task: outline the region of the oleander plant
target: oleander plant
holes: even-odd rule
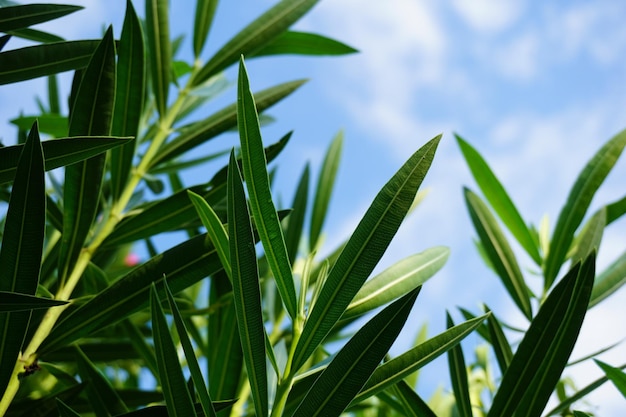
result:
[[[291,30],[292,25],[309,12],[318,0],[280,0],[211,54],[205,52],[219,1],[197,0],[189,21],[192,60],[179,58],[186,43],[170,35],[169,0],[147,0],[142,14],[128,0],[119,40],[109,26],[100,40],[66,40],[30,26],[80,12],[81,6],[0,2],[0,86],[45,77],[48,87],[35,114],[16,114],[11,121],[18,129],[16,141],[0,146],[0,416],[387,416],[482,415],[539,416],[559,383],[588,306],[601,301],[624,283],[624,255],[605,274],[595,275],[595,256],[603,228],[625,212],[624,200],[608,205],[579,228],[590,200],[624,147],[626,135],[621,133],[594,157],[576,184],[552,237],[524,226],[521,243],[544,273],[544,290],[536,296],[525,283],[513,255],[489,208],[471,191],[465,193],[484,255],[530,323],[519,345],[508,343],[502,323],[487,308],[477,315],[465,310],[463,321],[430,338],[419,336],[415,345],[397,356],[389,355],[423,286],[446,262],[450,249],[437,246],[404,258],[377,274],[374,270],[406,216],[412,211],[441,138],[437,136],[415,151],[381,189],[349,238],[332,250],[323,249],[324,226],[341,156],[342,133],[333,138],[314,182],[308,165],[303,168],[290,204],[283,206],[271,182],[273,166],[290,140],[290,132],[269,145],[260,133],[266,110],[296,91],[305,81],[289,81],[257,92],[252,89],[246,61],[275,54],[342,55],[356,52],[352,47],[318,34]],[[492,398],[470,398],[481,383],[469,384],[460,341],[476,330],[491,344],[503,375]],[[463,152],[483,193],[508,228],[522,226],[502,214],[512,211],[502,187],[479,154],[459,138]],[[416,372],[439,356],[448,354],[454,392],[425,400],[415,390]],[[208,166],[208,161],[224,165],[190,185],[185,183],[185,170]],[[234,129],[239,137],[226,149],[212,148],[210,141]],[[74,72],[69,97],[61,97],[57,73]],[[624,391],[623,372],[602,362],[608,378]],[[233,103],[213,112],[205,107],[219,95],[230,95]],[[238,67],[234,92],[224,71]],[[13,47],[16,37],[32,43]],[[61,100],[67,100],[67,115],[62,111]]]

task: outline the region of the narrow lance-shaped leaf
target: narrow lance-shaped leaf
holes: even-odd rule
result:
[[[151,285],[150,299],[153,335],[157,358],[157,362],[159,373],[158,377],[165,400],[169,416],[174,417],[195,416],[195,409],[193,401],[188,389],[178,358],[177,350],[175,346],[154,284]]]
[[[80,415],[64,403],[61,399],[57,398],[56,401],[57,401],[57,405],[60,417],[80,417]]]
[[[493,209],[513,235],[533,260],[539,265],[541,264],[541,256],[533,238],[529,230],[514,204],[504,188],[487,163],[478,152],[467,142],[457,135],[455,135],[458,144],[476,182]]]
[[[206,42],[213,20],[217,6],[219,2],[218,0],[197,0],[196,3],[193,38],[193,46],[195,59],[199,57]]]
[[[382,256],[410,208],[432,161],[441,136],[437,136],[413,154],[378,194],[339,256],[331,271],[306,321],[301,337],[298,342],[294,356],[293,367],[299,369],[320,344],[344,312]]]
[[[505,373],[513,357],[513,353],[510,345],[496,316],[492,314],[487,318],[487,327],[490,343],[494,351],[501,373]],[[486,305],[485,308],[486,312],[492,312]]]
[[[143,109],[146,84],[146,58],[142,28],[138,17],[130,0],[127,0],[125,17],[120,40],[118,54],[116,97],[111,130],[113,135],[122,136],[132,136],[137,137],[141,114]],[[111,183],[113,198],[117,199],[121,194],[130,173],[136,146],[136,140],[113,150],[110,155],[111,171]]]
[[[148,47],[148,54],[150,61],[151,76],[157,109],[162,118],[167,110],[168,95],[170,83],[172,53],[169,32],[169,21],[168,0],[146,0],[146,22]]]
[[[233,296],[242,348],[253,399],[256,415],[261,416],[268,416],[268,395],[266,361],[265,338],[258,271],[254,238],[241,177],[233,152],[230,157],[228,177],[228,222],[230,250],[230,256],[232,271]]]
[[[573,265],[577,262],[582,261],[593,252],[597,252],[601,242],[604,230],[607,225],[607,209],[604,207],[599,210],[588,220],[575,240],[575,244],[573,253],[570,257]]]
[[[163,280],[164,285],[169,304],[180,341],[183,348],[193,382],[199,397],[202,408],[206,417],[212,417],[216,415],[211,398],[209,394],[190,340],[187,334],[187,330],[177,305],[166,281],[167,280]]]
[[[287,229],[285,235],[285,242],[290,263],[293,265],[297,255],[303,232],[308,199],[309,177],[309,164],[307,163],[300,178],[291,207],[292,210],[287,219]]]
[[[553,284],[569,250],[576,231],[584,217],[595,193],[614,166],[626,145],[626,129],[612,138],[596,153],[581,172],[570,192],[566,203],[560,212],[550,244],[548,255],[544,265],[544,289],[548,289]]]
[[[31,295],[5,291],[0,291],[0,312],[22,311],[26,311],[34,309],[45,309],[56,306],[64,305],[68,302],[46,298],[38,297]]]
[[[100,154],[107,150],[124,144],[131,140],[131,138],[76,136],[78,137],[56,139],[41,142],[45,158],[44,165],[46,171],[76,163]],[[18,160],[24,145],[0,147],[0,184],[12,181],[14,180]]]
[[[458,344],[447,352],[448,360],[448,365],[456,406],[460,417],[472,417],[472,409],[469,391],[469,387],[466,367],[461,344]],[[446,314],[446,324],[448,329],[452,328],[454,324],[450,315],[447,311]]]
[[[403,380],[402,380],[393,387],[393,394],[400,400],[404,407],[404,411],[407,416],[416,417],[436,417],[436,415],[430,408],[426,402]]]
[[[607,377],[615,386],[620,392],[626,400],[626,373],[619,369],[611,366],[599,360],[594,359],[597,365],[603,370]]]
[[[23,5],[0,7],[0,32],[7,32],[28,27],[37,24],[59,18],[82,9],[81,6],[46,4],[31,4],[29,5]]]
[[[266,257],[275,279],[277,287],[287,311],[291,317],[295,317],[297,313],[297,306],[294,282],[282,230],[272,198],[265,156],[254,98],[251,92],[243,57],[240,62],[238,88],[238,105],[237,116],[241,146],[243,174],[250,199],[250,205],[260,239],[263,245]]]
[[[0,85],[8,84],[72,70],[83,68],[87,65],[94,51],[100,42],[96,40],[85,40],[79,41],[60,42],[21,48],[0,53]]]
[[[65,177],[62,243],[59,256],[59,270],[58,275],[61,282],[67,277],[78,256],[89,233],[98,208],[105,162],[105,155],[101,154],[84,161],[68,166],[65,171]],[[109,135],[115,94],[115,49],[112,29],[110,26],[84,73],[71,108],[69,132],[70,136],[87,135]]]
[[[358,52],[357,50],[341,42],[318,34],[292,31],[286,31],[259,50],[250,55],[255,57],[282,54],[313,55],[343,55]]]
[[[17,177],[13,186],[5,219],[0,252],[0,291],[12,292],[29,295],[35,295],[38,286],[44,237],[46,203],[45,196],[44,166],[42,150],[37,125],[34,123],[23,149],[17,168]],[[0,313],[0,364],[0,392],[4,392],[11,377],[15,363],[18,359],[31,315],[30,311]]]
[[[622,287],[626,282],[626,252],[623,252],[618,258],[601,273],[596,277],[589,305],[590,308],[596,305]]]
[[[339,415],[351,402],[365,384],[388,351],[402,329],[420,290],[416,289],[387,307],[373,318],[358,331],[339,352],[317,379],[293,415],[294,417],[317,416],[330,416]]]
[[[193,81],[194,85],[198,85],[229,66],[237,62],[241,55],[248,56],[272,41],[308,12],[319,0],[293,0],[279,2],[273,7],[259,17],[227,42],[207,63],[196,75]]]
[[[318,180],[312,211],[309,240],[309,246],[310,250],[315,250],[318,243],[321,232],[326,216],[339,165],[343,143],[343,132],[339,132],[332,141],[327,151]]]
[[[591,254],[582,265],[576,264],[552,291],[542,305],[516,351],[498,389],[488,416],[516,415],[521,417],[539,416],[553,391],[567,362],[579,333],[587,309],[594,277],[595,256]]]
[[[469,213],[477,233],[488,258],[495,271],[511,297],[517,306],[528,319],[532,319],[532,311],[530,303],[530,295],[520,268],[513,252],[499,226],[496,220],[481,199],[469,189],[465,189],[465,198]]]

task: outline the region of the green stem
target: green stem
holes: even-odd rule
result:
[[[88,265],[101,244],[111,233],[122,219],[124,212],[138,185],[149,169],[155,156],[171,132],[171,128],[191,89],[192,76],[189,81],[165,115],[159,122],[159,129],[139,164],[133,171],[120,197],[113,205],[105,224],[98,232],[89,245],[82,250],[71,273],[66,282],[59,290],[54,298],[60,300],[70,300],[71,295]],[[0,417],[4,416],[8,408],[16,394],[19,387],[18,373],[23,372],[24,367],[33,363],[36,359],[37,350],[49,334],[67,305],[50,308],[45,315],[27,347],[21,356],[16,362],[11,378],[0,402]]]

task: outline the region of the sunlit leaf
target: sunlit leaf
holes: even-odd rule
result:
[[[197,59],[202,51],[206,42],[213,20],[219,0],[196,0],[196,6],[193,36],[193,45],[194,55]]]
[[[29,4],[5,7],[0,7],[0,32],[7,32],[28,27],[37,24],[59,18],[82,9],[82,6],[46,4]]]
[[[292,31],[286,31],[274,39],[273,41],[251,55],[255,57],[282,54],[313,55],[343,55],[358,52],[357,50],[341,42],[318,34]]]
[[[599,360],[594,359],[597,365],[603,370],[607,377],[615,386],[620,392],[626,400],[626,373],[619,369],[611,366]]]
[[[590,302],[588,307],[590,308],[596,305],[622,287],[626,282],[626,252],[623,252],[618,258],[605,269],[602,273],[598,274],[595,280]]]

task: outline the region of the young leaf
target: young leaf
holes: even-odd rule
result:
[[[259,17],[236,35],[221,48],[194,77],[193,84],[198,85],[229,66],[237,62],[242,55],[247,56],[269,43],[286,30],[310,10],[319,0],[293,0],[279,2],[273,7]]]
[[[36,123],[30,132],[17,165],[16,178],[13,186],[5,219],[0,252],[0,291],[31,295],[35,295],[39,281],[41,260],[43,248],[46,209],[43,152]],[[0,313],[0,364],[0,392],[4,392],[9,381],[20,353],[31,315],[30,311]]]
[[[7,312],[26,311],[36,309],[45,309],[56,306],[64,305],[68,303],[67,301],[56,300],[47,298],[35,297],[37,296],[5,291],[0,291],[0,312]]]
[[[553,290],[542,305],[521,342],[503,378],[500,386],[495,396],[488,416],[514,415],[522,417],[539,416],[546,404],[557,383],[570,355],[580,330],[587,309],[594,277],[595,257],[592,253],[582,265],[576,264]]]
[[[146,85],[146,56],[142,29],[140,21],[130,0],[127,0],[125,17],[118,49],[117,80],[115,103],[111,131],[113,135],[122,136],[137,136],[141,116],[144,105],[144,100]],[[123,146],[113,149],[110,154],[111,172],[111,184],[114,201],[118,199],[126,183],[131,169],[137,141],[133,141]]]
[[[206,42],[213,20],[219,0],[197,0],[196,3],[193,38],[193,43],[194,55],[196,59],[199,57]]]
[[[550,288],[557,276],[572,242],[576,231],[584,217],[594,195],[619,158],[626,144],[626,129],[607,142],[591,159],[580,174],[571,190],[566,203],[561,211],[551,240],[548,254],[544,266],[544,289]]]
[[[317,379],[292,417],[339,415],[351,402],[368,380],[395,340],[403,327],[419,292],[417,288],[387,307],[361,328],[347,343],[339,352]]]
[[[266,162],[255,103],[250,87],[244,62],[242,57],[239,68],[237,120],[239,129],[243,167],[243,174],[250,199],[251,210],[259,236],[264,248],[266,257],[275,279],[277,287],[287,311],[293,319],[297,313],[297,306],[294,282],[281,226],[279,221],[271,194]]]
[[[182,317],[172,294],[166,280],[163,280],[164,285],[169,304],[180,341],[183,348],[193,382],[199,397],[202,408],[206,417],[215,417],[216,413],[209,394],[197,360]]]
[[[474,226],[482,244],[490,261],[510,296],[521,311],[529,320],[532,319],[532,311],[530,303],[530,295],[523,276],[514,254],[499,226],[496,220],[492,215],[488,208],[479,197],[466,187],[465,192],[466,203]]]
[[[626,252],[624,252],[610,265],[601,273],[596,278],[594,284],[589,307],[590,308],[596,305],[622,287],[626,282]]]
[[[153,90],[156,102],[156,107],[161,117],[165,116],[168,100],[168,95],[170,84],[170,76],[172,68],[172,56],[169,32],[169,21],[168,0],[146,0],[146,21],[148,48],[148,56],[150,60],[151,77],[153,84]]]
[[[286,31],[277,37],[270,43],[248,56],[253,57],[284,54],[311,55],[343,55],[358,52],[357,50],[347,45],[335,40],[317,34],[304,32]]]
[[[62,17],[83,8],[80,6],[45,4],[31,4],[29,5],[22,5],[3,7],[0,8],[0,32],[6,33],[13,30],[17,30]]]
[[[418,189],[431,164],[440,136],[437,136],[413,154],[378,194],[339,256],[330,273],[308,317],[294,354],[293,369],[299,369],[315,350],[337,322],[382,256],[412,204]]]
[[[604,230],[607,224],[607,211],[605,207],[603,207],[592,216],[583,227],[582,230],[575,240],[574,252],[570,257],[572,265],[579,261],[583,261],[592,251],[597,253],[601,242]]]
[[[83,68],[87,65],[92,55],[100,42],[96,40],[83,40],[39,45],[17,49],[0,53],[0,85],[8,84],[72,70]]]
[[[455,135],[458,144],[476,182],[493,209],[520,244],[535,262],[540,265],[542,260],[537,246],[529,230],[508,194],[487,163],[477,151],[467,142],[457,135]]]
[[[105,155],[102,154],[69,166],[65,170],[65,176],[62,244],[60,249],[58,275],[61,282],[68,276],[78,256],[89,233],[98,208],[105,162]],[[115,49],[112,29],[110,26],[84,73],[71,108],[69,131],[70,136],[86,135],[88,136],[109,135],[115,94]]]
[[[150,299],[152,323],[153,335],[157,359],[157,363],[159,372],[158,378],[164,395],[169,417],[186,416],[191,416],[195,415],[195,409],[193,401],[188,389],[178,358],[176,347],[174,344],[154,283],[152,283],[150,293]]]
[[[448,360],[448,364],[456,406],[460,417],[472,417],[472,409],[469,391],[468,376],[462,349],[460,344],[458,344],[447,352]],[[453,328],[454,324],[451,317],[447,311],[446,314],[447,329]]]
[[[241,343],[255,409],[257,416],[268,416],[268,395],[266,361],[265,338],[258,271],[256,255],[254,248],[255,243],[240,172],[233,151],[230,158],[228,181],[228,231],[230,247],[230,257],[232,270],[233,299],[235,307]]]
[[[318,242],[326,215],[336,177],[340,159],[343,142],[343,132],[339,132],[332,141],[327,151],[318,180],[312,211],[309,240],[309,246],[310,250],[315,250]]]
[[[47,171],[63,166],[70,165],[98,155],[109,149],[128,143],[132,138],[100,137],[93,137],[79,136],[77,137],[58,139],[41,142],[45,159],[44,163],[46,172]],[[13,146],[0,147],[0,184],[12,181],[14,180],[18,160],[24,145],[15,145]]]
[[[603,370],[607,377],[611,381],[624,397],[626,400],[626,373],[619,369],[611,366],[599,360],[594,359],[597,365]]]

